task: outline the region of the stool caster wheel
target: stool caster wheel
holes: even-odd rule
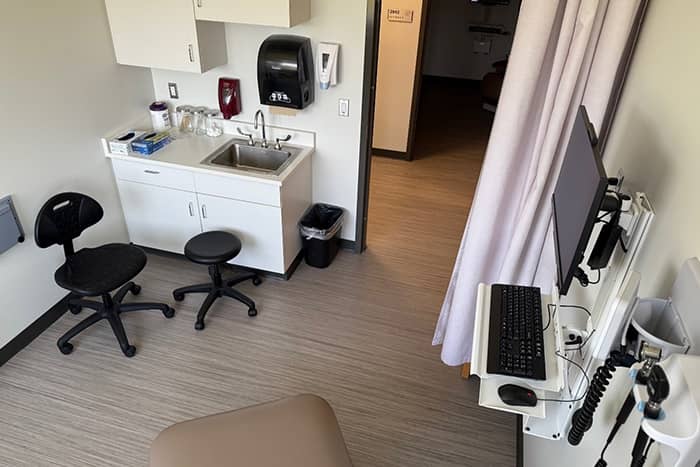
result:
[[[132,345],[130,345],[124,350],[123,351],[124,355],[129,358],[133,357],[135,355],[136,351],[136,347]]]
[[[175,311],[172,307],[168,307],[166,311],[165,309],[163,312],[163,316],[164,314],[165,318],[170,319],[174,317],[175,315]]]
[[[68,308],[71,313],[75,315],[79,314],[82,310],[82,307],[78,305],[69,305]]]
[[[249,308],[248,312],[248,316],[250,317],[254,317],[258,315],[258,311],[254,308]]]
[[[58,344],[58,347],[62,354],[67,355],[71,354],[74,350],[74,346],[67,342],[63,344]]]
[[[178,293],[173,293],[174,300],[180,302],[184,300],[184,294]]]
[[[253,285],[257,287],[258,286],[262,284],[262,280],[261,278],[256,276],[252,280]]]
[[[199,321],[195,323],[195,330],[201,331],[202,330],[205,328],[204,322],[199,322]]]
[[[142,289],[142,288],[140,285],[134,284],[131,289],[131,293],[136,296],[137,295],[139,295]]]

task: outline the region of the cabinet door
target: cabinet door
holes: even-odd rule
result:
[[[195,15],[198,20],[218,21],[236,23],[285,27],[290,27],[306,21],[310,18],[310,0],[193,0],[195,7]]]
[[[117,62],[122,64],[185,71],[200,72],[199,54],[196,25],[191,0],[106,0],[107,11]]]
[[[233,233],[239,237],[242,243],[242,249],[240,253],[232,262],[234,264],[277,273],[284,273],[283,243],[281,209],[276,207],[198,194],[203,231],[221,230]]]
[[[139,245],[182,254],[187,241],[201,232],[201,226],[197,208],[197,196],[193,193],[127,181],[119,180],[118,185],[123,209],[131,242]]]

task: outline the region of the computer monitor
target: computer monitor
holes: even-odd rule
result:
[[[597,219],[598,213],[607,190],[608,181],[597,146],[597,139],[594,128],[589,120],[585,107],[581,105],[576,119],[552,199],[554,219],[554,231],[557,266],[559,295],[566,295],[577,270],[584,257],[585,251]]]

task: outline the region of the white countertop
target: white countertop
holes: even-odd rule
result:
[[[181,136],[175,130],[173,133],[174,139],[170,144],[148,156],[135,153],[127,155],[111,154],[108,149],[107,139],[103,139],[104,154],[109,158],[154,165],[171,167],[230,176],[235,178],[254,179],[258,181],[277,185],[281,185],[287,177],[303,160],[312,155],[314,151],[313,147],[290,144],[284,146],[301,149],[300,153],[281,174],[277,175],[271,173],[259,172],[207,165],[201,163],[207,158],[234,140],[246,141],[229,134],[225,134],[219,137],[188,135]]]

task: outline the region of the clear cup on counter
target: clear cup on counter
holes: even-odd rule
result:
[[[204,115],[205,119],[205,123],[206,135],[210,137],[217,137],[223,135],[223,129],[221,120],[222,116],[221,112],[217,110],[207,110]]]
[[[194,125],[193,116],[193,107],[188,105],[183,105],[176,108],[177,125],[181,133],[193,133],[195,129]]]
[[[200,135],[206,135],[206,120],[205,113],[208,109],[205,107],[201,106],[193,108],[193,125],[195,134]]]

